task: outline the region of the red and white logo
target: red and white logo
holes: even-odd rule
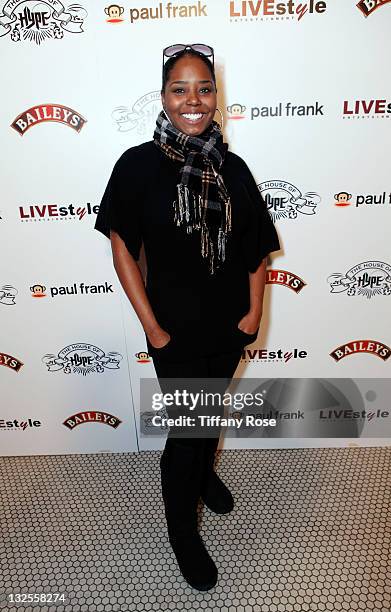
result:
[[[379,341],[365,339],[361,340],[351,341],[334,349],[329,355],[337,362],[347,356],[357,353],[370,353],[377,356],[385,362],[391,355],[391,348]]]
[[[282,285],[291,289],[296,293],[300,292],[306,284],[301,278],[290,272],[283,270],[274,269],[272,270],[267,270],[266,279],[266,284],[273,284]]]
[[[45,122],[56,122],[64,124],[78,132],[80,132],[87,120],[71,108],[58,104],[43,104],[32,107],[18,115],[10,126],[15,129],[22,137],[25,132],[33,126]]]

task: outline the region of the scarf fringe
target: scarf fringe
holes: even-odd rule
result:
[[[201,254],[203,258],[208,259],[210,274],[214,274],[218,266],[225,261],[227,236],[231,231],[231,207],[229,197],[223,204],[224,209],[222,223],[218,230],[217,243],[217,255],[215,251],[214,241],[210,235],[209,228],[206,222],[206,214],[208,209],[207,202],[205,203],[200,195],[192,193],[187,186],[181,183],[177,185],[177,199],[173,202],[174,212],[174,221],[177,227],[185,227],[188,234],[191,234],[195,230],[201,230]]]

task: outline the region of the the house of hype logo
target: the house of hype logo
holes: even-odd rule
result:
[[[70,107],[67,107],[60,104],[43,104],[32,107],[18,115],[10,125],[14,129],[22,136],[33,126],[46,122],[55,122],[64,124],[79,133],[87,120]]]
[[[43,363],[47,366],[49,372],[62,370],[64,374],[69,374],[73,373],[85,376],[93,372],[100,373],[105,372],[105,369],[118,370],[120,362],[123,358],[121,354],[117,352],[110,352],[106,354],[103,350],[96,346],[88,343],[77,343],[66,346],[56,354],[46,354],[42,359]]]
[[[151,5],[136,7],[132,6],[127,9],[120,5],[112,4],[104,8],[107,23],[118,23],[125,20],[133,24],[137,22],[145,23],[149,21],[164,20],[178,20],[207,17],[207,3],[198,0],[194,1],[190,1],[179,4],[171,2],[155,2]]]
[[[353,196],[353,194],[346,191],[342,191],[334,195],[334,204],[338,207],[344,207],[351,206],[353,203],[355,208],[363,207],[375,207],[391,205],[391,192],[385,191],[375,194],[372,193],[368,194],[357,194]]]
[[[380,99],[354,100],[344,100],[342,113],[343,119],[389,119],[391,114],[391,101],[385,98]]]
[[[303,194],[301,190],[291,183],[281,180],[271,180],[260,183],[258,187],[266,203],[270,215],[273,221],[284,219],[296,219],[301,215],[315,215],[317,206],[321,200],[320,196],[314,192],[307,192]]]
[[[139,98],[130,106],[118,106],[112,112],[111,116],[116,125],[119,132],[126,132],[135,130],[138,135],[143,136],[153,132],[156,122],[157,115],[161,110],[161,95],[160,91],[154,91],[144,94]]]
[[[50,203],[52,204],[31,204],[27,206],[18,206],[19,216],[19,220],[22,222],[41,222],[46,221],[51,222],[56,221],[65,221],[74,220],[81,221],[84,217],[88,218],[89,215],[97,215],[99,211],[99,205],[92,205],[88,201],[85,205],[79,206],[73,204],[61,205]]]
[[[361,11],[364,16],[367,17],[372,14],[375,10],[381,7],[390,2],[391,2],[391,0],[361,0],[356,4],[357,8]]]
[[[83,24],[88,12],[79,4],[72,4],[66,7],[60,0],[9,0],[0,4],[0,37],[9,35],[11,40],[15,42],[26,40],[33,42],[39,45],[45,40],[50,39],[58,40],[63,38],[65,33],[83,33]]]
[[[297,2],[290,0],[284,2],[272,0],[230,0],[229,5],[229,15],[231,21],[257,21],[270,20],[274,21],[285,20],[295,20],[300,21],[304,16],[324,13],[328,7],[326,1],[310,0],[306,2]]]
[[[10,285],[4,285],[0,286],[0,305],[11,306],[15,305],[16,304],[15,300],[17,293],[18,295],[18,290],[14,287]]]
[[[330,293],[345,293],[349,296],[362,296],[369,299],[377,295],[386,296],[391,296],[391,265],[385,262],[379,261],[366,261],[355,265],[344,274],[340,273],[333,273],[327,278],[330,288]]]
[[[361,340],[356,340],[350,341],[334,349],[329,355],[337,362],[346,357],[358,353],[367,353],[378,357],[384,361],[388,360],[391,353],[391,348],[380,341],[368,339]]]

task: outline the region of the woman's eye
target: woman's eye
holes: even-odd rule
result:
[[[183,88],[176,88],[175,90],[174,88],[174,93],[183,93],[184,89],[183,91]]]
[[[202,88],[201,91],[200,89],[201,93],[208,93],[212,90],[208,87],[204,87],[206,88]]]

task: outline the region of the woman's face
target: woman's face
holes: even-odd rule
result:
[[[216,90],[212,77],[207,65],[198,57],[190,55],[184,55],[175,64],[170,73],[162,98],[163,107],[174,127],[187,135],[196,136],[202,134],[209,126],[213,120],[217,105]]]

